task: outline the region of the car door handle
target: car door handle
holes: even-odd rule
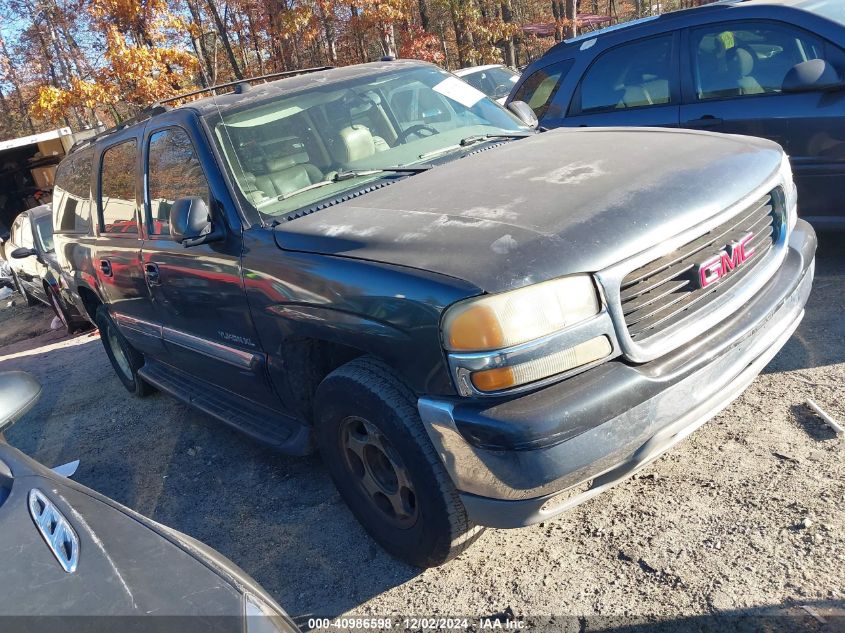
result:
[[[687,125],[691,127],[703,128],[716,126],[721,124],[724,122],[722,118],[716,117],[712,115],[705,115],[700,118],[691,120],[687,122]]]
[[[160,277],[159,269],[156,263],[146,263],[144,266],[144,273],[147,281],[149,285],[160,285],[161,282]]]
[[[108,277],[112,277],[113,273],[111,263],[108,259],[101,259],[100,262],[100,268],[104,276]]]

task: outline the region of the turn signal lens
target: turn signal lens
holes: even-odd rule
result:
[[[487,351],[501,349],[533,340],[555,332],[597,314],[600,309],[599,299],[590,275],[578,275],[540,283],[509,292],[472,299],[452,306],[446,313],[443,323],[445,347],[450,351]]]
[[[489,392],[498,391],[534,382],[604,358],[611,354],[612,346],[607,336],[599,336],[574,346],[554,353],[539,359],[519,364],[474,372],[470,377],[473,384],[478,391]]]

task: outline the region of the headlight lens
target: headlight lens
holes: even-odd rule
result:
[[[253,595],[246,593],[244,597],[244,609],[245,629],[246,633],[300,633],[298,627],[282,612]]]
[[[456,304],[447,311],[443,321],[444,343],[447,350],[464,352],[497,350],[527,342],[550,334],[597,314],[601,308],[593,281],[589,275],[578,275],[541,283],[504,293],[476,298]]]

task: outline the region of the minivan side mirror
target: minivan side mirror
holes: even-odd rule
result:
[[[20,247],[13,250],[10,254],[11,257],[15,259],[24,259],[34,255],[38,255],[35,249],[23,247]]]
[[[845,82],[834,67],[824,59],[815,59],[796,64],[787,72],[782,85],[782,92],[787,93],[793,93],[813,91],[831,91],[845,88]]]
[[[528,104],[522,101],[516,100],[507,104],[507,108],[524,123],[533,129],[537,129],[539,122],[537,116]]]
[[[28,411],[36,402],[41,392],[41,386],[33,376],[25,372],[19,371],[0,372],[0,435]]]
[[[211,215],[205,201],[199,197],[184,197],[174,201],[171,207],[169,217],[171,238],[187,247],[194,246],[223,238],[223,232],[219,230],[214,230]]]

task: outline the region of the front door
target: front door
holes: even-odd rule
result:
[[[586,70],[573,97],[567,116],[561,121],[562,125],[570,127],[603,126],[653,126],[678,127],[680,94],[677,58],[677,33],[669,33],[620,45],[601,53]]]
[[[808,60],[835,57],[833,45],[795,26],[771,21],[738,21],[721,23],[690,30],[687,37],[687,53],[684,65],[684,103],[681,107],[681,126],[717,132],[763,137],[781,144],[790,157],[799,193],[799,207],[801,216],[813,219],[843,214],[839,203],[842,177],[845,173],[845,92],[823,92],[783,93],[783,80],[792,67]]]
[[[210,210],[214,224],[226,224],[222,207],[225,193],[211,189],[196,148],[201,146],[183,126],[165,126],[165,120],[156,119],[157,127],[146,134],[144,158],[147,177],[145,197],[146,236],[142,251],[145,282],[149,290],[157,320],[161,325],[169,363],[209,383],[264,405],[279,408],[279,403],[267,376],[264,354],[260,347],[243,288],[241,273],[242,242],[239,228],[228,227],[225,240],[189,247],[177,243],[170,235],[169,212],[174,200],[186,197],[201,197]]]

